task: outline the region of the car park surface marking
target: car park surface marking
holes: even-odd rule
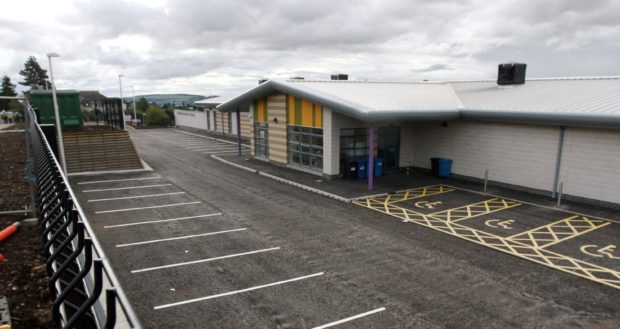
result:
[[[148,185],[140,186],[120,187],[113,188],[99,189],[87,190],[81,191],[84,193],[100,192],[109,191],[114,191],[123,190],[134,189],[147,188],[158,187],[169,186],[173,185],[168,183],[166,184],[162,184]]]
[[[321,272],[313,274],[280,281],[275,282],[243,289],[219,294],[202,297],[173,303],[156,306],[154,308],[155,310],[168,308],[181,305],[212,299],[227,296],[246,292],[265,288],[283,284],[303,280],[324,275],[324,272]]]
[[[163,208],[167,207],[182,206],[187,205],[198,204],[202,202],[200,201],[192,201],[194,202],[189,202],[170,204],[163,205],[149,206],[143,207],[127,208],[110,210],[100,211],[96,211],[95,214],[102,214],[109,213],[122,212],[139,210],[150,209]]]
[[[550,224],[528,231],[508,237],[509,239],[541,248],[545,248],[552,245],[578,236],[611,224],[611,222],[596,219],[592,219],[582,216],[572,216]]]
[[[80,182],[76,184],[78,185],[96,184],[101,183],[116,182],[129,181],[148,180],[156,179],[160,179],[162,177],[160,176],[155,176],[151,177],[138,178],[122,179],[102,180],[94,181],[92,181]]]
[[[156,270],[175,267],[184,266],[202,263],[231,258],[260,253],[277,250],[281,247],[272,247],[274,248],[269,248],[240,253],[222,256],[215,257],[204,259],[192,261],[178,263],[159,266],[141,269],[136,270],[132,270],[131,273],[138,273]]]
[[[108,198],[100,199],[86,200],[89,202],[98,202],[109,201],[120,200],[133,199],[146,198],[162,196],[174,195],[185,194],[186,192],[181,191],[183,192],[174,192],[166,193],[154,194],[146,195],[132,196],[124,197]]]
[[[595,220],[582,216],[575,216],[530,230],[543,234],[546,243],[542,245],[530,238],[519,240],[503,237],[461,224],[464,219],[471,218],[477,211],[487,213],[495,211],[507,211],[521,203],[513,200],[495,198],[487,201],[493,201],[493,205],[476,206],[481,210],[474,211],[463,209],[469,206],[461,206],[459,223],[454,221],[452,215],[447,214],[450,210],[432,214],[424,214],[392,203],[384,202],[389,198],[371,198],[353,201],[353,203],[400,219],[404,222],[410,222],[445,233],[500,251],[568,273],[619,289],[620,289],[620,271],[597,265],[542,248],[548,247],[581,235],[609,225],[610,222],[603,220]],[[529,236],[521,233],[514,236]]]
[[[492,199],[472,204],[454,208],[430,214],[429,215],[446,221],[455,222],[500,211],[521,205],[520,203],[504,199]]]
[[[364,317],[377,313],[385,311],[385,307],[382,307],[377,309],[346,318],[313,328],[311,329],[323,329],[331,327],[347,322]]]
[[[173,241],[177,240],[188,239],[198,237],[208,236],[243,231],[247,230],[247,228],[238,228],[240,229],[235,229],[206,233],[190,235],[178,237],[169,238],[152,240],[130,243],[120,244],[116,245],[117,248],[131,246],[149,244],[161,242]]]
[[[409,189],[390,194],[384,197],[373,198],[378,201],[382,201],[386,203],[393,203],[415,199],[423,197],[445,193],[455,191],[455,189],[447,187],[443,185],[437,185],[433,186],[423,187],[421,188]]]
[[[220,213],[207,214],[203,215],[189,216],[176,218],[157,220],[146,221],[126,223],[122,224],[110,225],[103,226],[104,229],[110,228],[123,227],[139,225],[150,224],[162,223],[165,222],[178,221],[190,219],[209,217],[222,215],[221,211]]]

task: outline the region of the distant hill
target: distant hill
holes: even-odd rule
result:
[[[214,96],[206,96],[186,94],[151,94],[149,95],[136,95],[135,97],[137,102],[141,97],[146,98],[149,103],[155,103],[160,105],[167,104],[181,105],[184,103],[190,105],[197,101],[209,98],[216,97]],[[124,97],[125,101],[132,101],[132,97]]]

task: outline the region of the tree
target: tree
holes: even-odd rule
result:
[[[146,113],[145,121],[148,126],[166,126],[170,123],[170,119],[165,110],[158,105],[151,105],[148,109]]]
[[[41,68],[41,67],[34,56],[30,56],[26,61],[24,65],[24,69],[18,73],[24,77],[24,82],[19,82],[20,85],[31,87],[31,89],[47,89],[48,80],[47,71]]]
[[[148,110],[149,106],[148,100],[144,97],[142,97],[137,101],[136,106],[137,111],[144,113]]]
[[[8,76],[4,76],[2,80],[1,91],[0,95],[3,96],[17,96],[17,94],[15,90],[16,85],[12,84],[10,79]],[[0,99],[0,110],[9,110],[10,106],[10,100],[2,99]]]

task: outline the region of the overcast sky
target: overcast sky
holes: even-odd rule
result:
[[[123,74],[124,95],[131,95],[131,85],[135,85],[136,94],[159,93],[191,93],[203,95],[237,93],[257,85],[258,78],[286,78],[300,75],[308,79],[328,79],[331,73],[348,73],[351,80],[389,80],[402,81],[472,79],[494,79],[498,63],[513,61],[528,63],[527,77],[620,75],[620,0],[517,0],[513,1],[403,0],[274,0],[170,0],[74,0],[3,0],[0,21],[0,74],[10,76],[14,82],[22,79],[18,74],[28,56],[35,56],[44,69],[48,69],[46,53],[55,52],[63,56],[54,60],[55,81],[58,89],[99,90],[107,96],[119,96],[118,75]]]

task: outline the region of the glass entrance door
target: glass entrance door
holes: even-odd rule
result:
[[[261,122],[254,122],[255,138],[255,151],[256,157],[267,159],[269,158],[269,143],[268,124]]]
[[[399,163],[400,137],[400,127],[379,127],[378,132],[377,155],[384,159],[383,170],[398,169]]]

